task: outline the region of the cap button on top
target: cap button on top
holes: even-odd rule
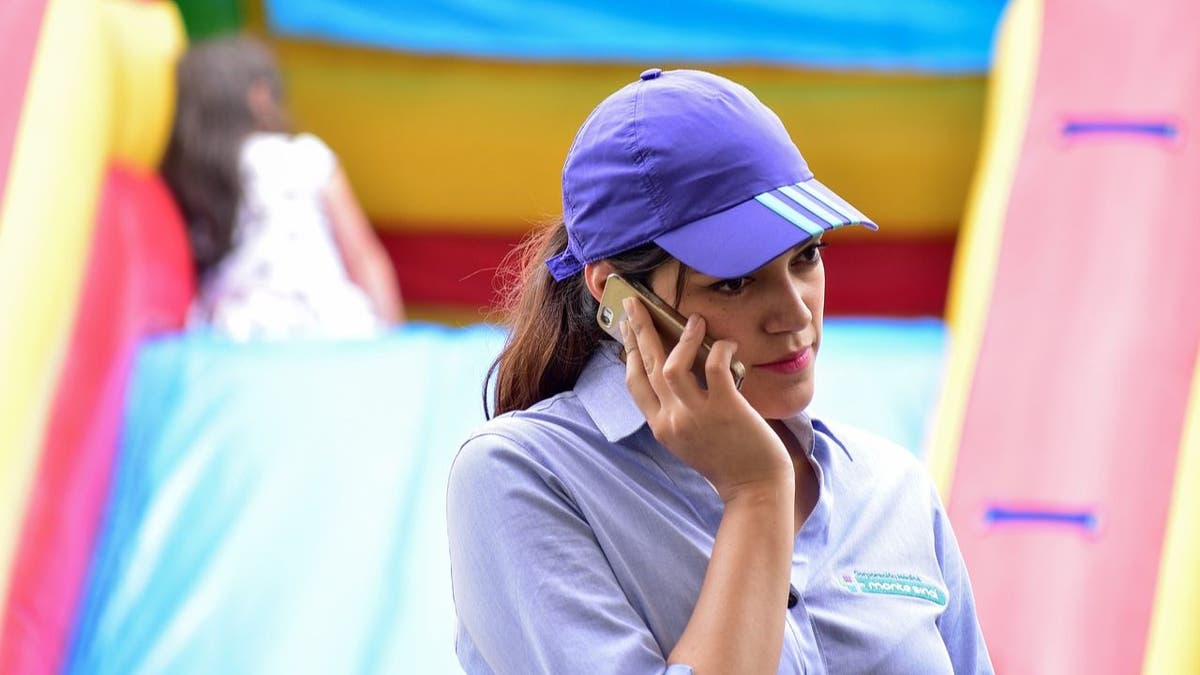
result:
[[[642,81],[646,81],[657,78],[661,76],[663,72],[661,68],[650,68],[641,73],[640,78]]]

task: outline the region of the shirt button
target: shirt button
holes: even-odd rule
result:
[[[657,78],[661,76],[663,72],[661,68],[650,68],[641,73],[640,78],[642,81],[646,81]]]

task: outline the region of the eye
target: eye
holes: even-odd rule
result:
[[[820,250],[828,245],[826,242],[817,242],[799,251],[793,262],[797,264],[812,265],[817,263],[821,258]]]
[[[719,292],[731,295],[735,295],[743,291],[752,280],[748,277],[739,277],[737,278],[725,279],[710,285],[710,288]]]

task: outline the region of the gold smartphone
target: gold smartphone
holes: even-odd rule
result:
[[[678,342],[686,324],[686,319],[678,312],[642,284],[628,280],[618,274],[611,274],[607,278],[597,313],[597,321],[602,329],[620,343],[624,344],[619,324],[627,318],[622,301],[629,296],[640,299],[649,312],[662,342],[665,352],[669,353]],[[706,386],[705,375],[705,364],[714,341],[706,335],[697,352],[693,368],[702,386]],[[734,358],[729,366],[736,388],[741,388],[745,375],[745,366]]]

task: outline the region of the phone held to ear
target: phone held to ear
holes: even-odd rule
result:
[[[627,318],[622,301],[629,296],[640,299],[649,312],[665,349],[669,353],[678,342],[686,324],[686,318],[643,285],[626,279],[618,274],[611,274],[607,278],[597,313],[598,324],[611,337],[623,344],[620,323]],[[697,352],[693,368],[702,386],[706,386],[705,375],[705,365],[714,341],[706,334]],[[735,386],[740,390],[745,376],[745,366],[734,358],[729,367]]]

